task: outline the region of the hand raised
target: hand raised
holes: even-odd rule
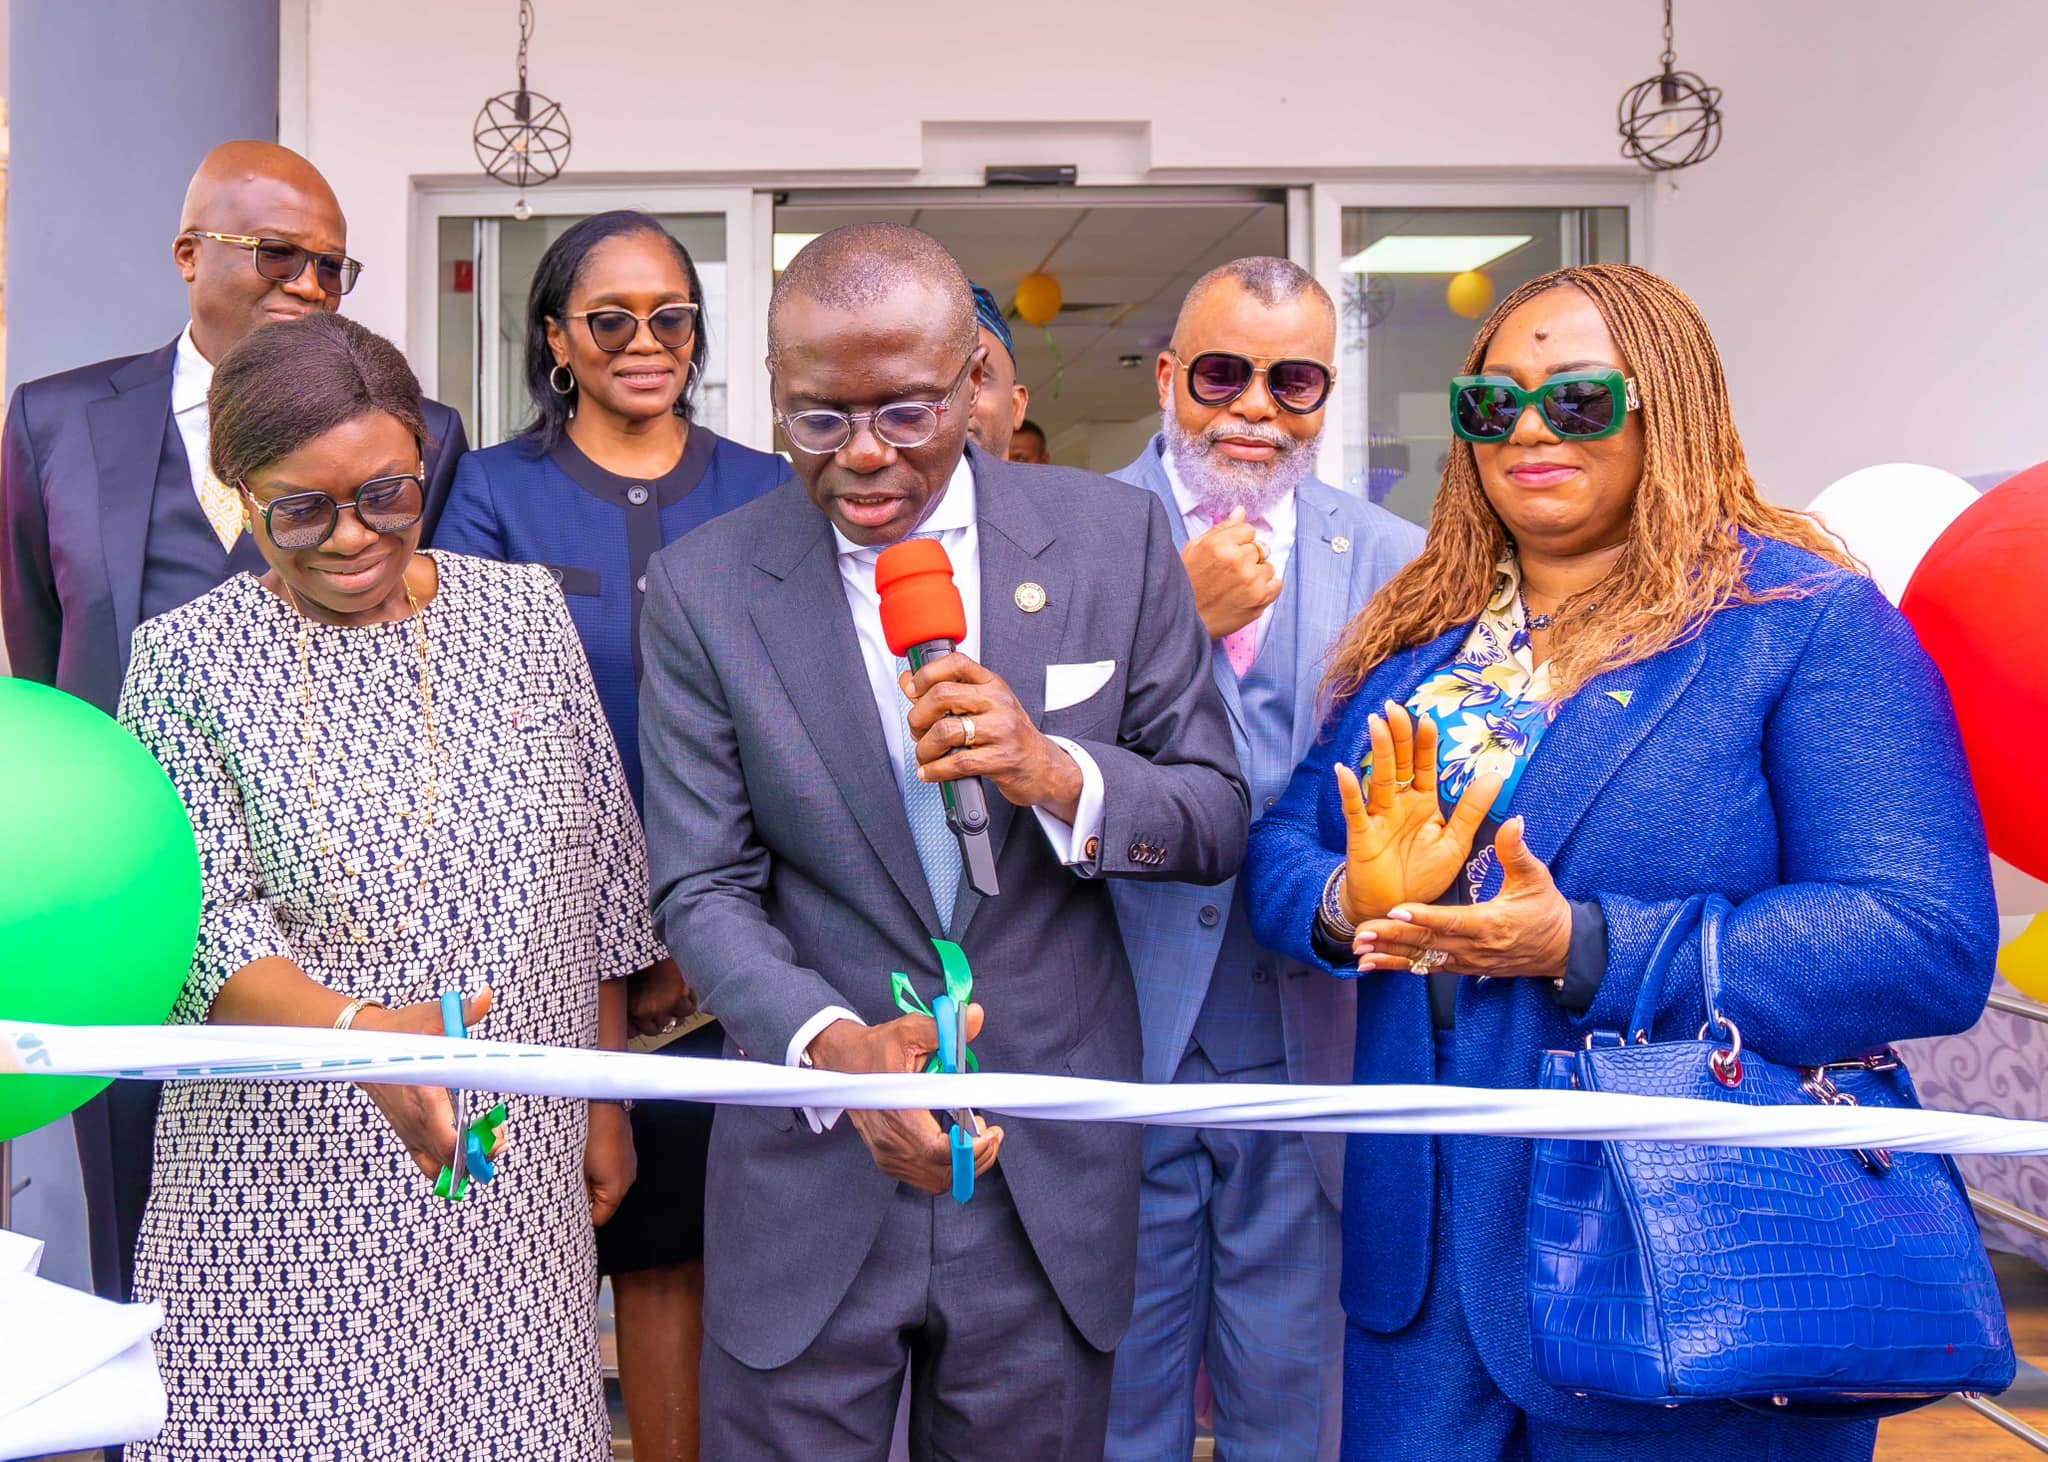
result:
[[[854,1111],[848,1114],[883,1174],[934,1195],[952,1191],[952,1157],[947,1137],[931,1111]],[[873,1028],[842,1020],[825,1028],[809,1047],[815,1067],[846,1072],[922,1073],[939,1046],[936,1022],[927,1015],[909,1014]],[[983,1175],[996,1162],[1004,1130],[989,1124],[975,1142],[975,1172]],[[967,1034],[970,1041],[977,1037],[983,1022],[982,1006],[970,1003],[967,1009]]]
[[[1182,554],[1200,616],[1211,639],[1222,639],[1254,620],[1281,595],[1284,584],[1259,546],[1242,507],[1237,508],[1224,520],[1188,543]]]
[[[1428,902],[1443,895],[1457,875],[1505,780],[1496,772],[1473,778],[1447,821],[1441,814],[1437,787],[1438,735],[1434,720],[1424,717],[1418,730],[1405,707],[1388,701],[1384,714],[1369,718],[1373,764],[1364,790],[1350,767],[1340,764],[1334,768],[1347,825],[1346,877],[1341,891],[1346,917],[1355,923],[1382,916],[1403,901]]]
[[[1494,844],[1504,872],[1501,890],[1493,900],[1473,905],[1434,905],[1403,902],[1383,918],[1362,924],[1353,944],[1361,971],[1412,969],[1418,961],[1446,972],[1472,976],[1557,978],[1565,974],[1570,950],[1571,910],[1544,863],[1527,847],[1524,818],[1516,817],[1503,824]],[[1442,952],[1442,960],[1430,958],[1431,951]]]
[[[366,1083],[361,1085],[423,1173],[432,1181],[452,1161],[456,1140],[453,1106],[447,1089]],[[445,1035],[440,1003],[436,1001],[424,1001],[391,1010],[366,1007],[355,1016],[351,1029],[417,1035]],[[494,992],[488,987],[464,1001],[464,1025],[467,1030],[478,1024],[493,1006]]]

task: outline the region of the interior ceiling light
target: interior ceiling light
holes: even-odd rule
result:
[[[1341,262],[1339,272],[1369,275],[1402,274],[1435,274],[1454,275],[1477,269],[1531,242],[1531,235],[1413,235],[1389,234]]]
[[[772,247],[773,271],[778,274],[786,270],[799,252],[821,235],[817,233],[778,232],[773,235]]]
[[[522,221],[532,216],[523,190],[556,179],[568,161],[572,140],[569,124],[560,104],[527,87],[527,48],[534,24],[530,0],[520,0],[516,90],[488,98],[473,125],[473,147],[486,174],[521,190],[512,215]]]
[[[1664,42],[1660,73],[1632,86],[1623,96],[1616,111],[1623,155],[1654,171],[1674,171],[1705,161],[1717,150],[1722,134],[1721,89],[1707,85],[1697,74],[1675,70],[1671,0],[1664,0]]]

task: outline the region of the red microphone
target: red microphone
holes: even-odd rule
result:
[[[944,548],[931,539],[910,539],[885,549],[876,560],[876,578],[883,631],[892,653],[907,658],[914,669],[954,651],[966,633],[965,609]],[[968,777],[939,783],[948,823],[958,842],[969,885],[986,897],[999,893],[994,856],[988,833],[989,819],[984,789],[979,778]]]

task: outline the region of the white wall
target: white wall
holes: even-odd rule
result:
[[[852,170],[866,181],[975,182],[980,163],[1082,160],[1086,182],[1584,175],[1615,167],[1614,99],[1655,67],[1661,18],[1655,0],[1579,0],[1567,10],[1476,12],[1417,0],[1301,0],[1286,32],[1265,12],[1192,0],[1054,0],[947,24],[947,13],[899,0],[645,7],[604,0],[538,0],[530,83],[565,104],[575,132],[574,176],[828,184]],[[2048,121],[2039,78],[2048,47],[2048,5],[2030,0],[1689,0],[1678,7],[1679,60],[1725,89],[1730,131],[1720,154],[1652,205],[1650,263],[1695,293],[1722,342],[1755,466],[1775,496],[1801,503],[1849,468],[1898,457],[1976,473],[2048,458],[2048,416],[2032,383],[2048,377],[2048,310],[2035,264],[2048,224],[2040,146]],[[349,309],[386,333],[406,334],[408,253],[413,180],[474,176],[469,127],[483,98],[511,85],[515,22],[505,0],[286,0],[281,135],[303,141],[349,209],[352,251],[370,263]],[[947,124],[1014,124],[997,157],[959,149]]]

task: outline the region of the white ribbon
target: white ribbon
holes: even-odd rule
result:
[[[1826,1147],[2001,1155],[2048,1155],[2048,1122],[1934,1111],[1812,1104],[1764,1106],[1565,1090],[1499,1090],[1430,1085],[1139,1084],[1031,1074],[853,1075],[759,1063],[591,1051],[476,1040],[269,1027],[72,1027],[0,1021],[0,1072],[166,1080],[383,1082],[586,1099],[676,1099],[767,1107],[949,1110],[964,1106],[1017,1117],[1240,1129],[1657,1141],[1780,1147]]]

